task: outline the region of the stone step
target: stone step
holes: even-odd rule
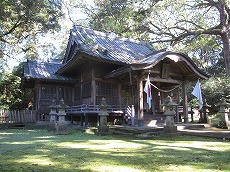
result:
[[[25,124],[8,124],[7,127],[9,129],[24,129],[25,128]]]

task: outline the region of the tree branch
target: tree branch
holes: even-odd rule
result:
[[[193,36],[191,35],[198,36],[203,34],[216,35],[221,35],[221,30],[220,30],[221,28],[219,24],[218,26],[211,28],[210,28],[206,30],[192,31],[188,31],[184,33],[179,35],[180,36],[176,36],[173,40],[172,38],[172,42],[173,44],[184,39],[185,38],[189,36]]]
[[[13,32],[17,27],[21,25],[21,21],[20,23],[21,17],[19,17],[19,18],[9,31],[8,31],[4,33],[3,32],[3,36],[5,36]]]
[[[0,36],[0,41],[6,43],[10,43],[8,41],[3,38],[3,36]]]
[[[145,30],[153,34],[160,35],[162,34],[167,35],[171,37],[175,37],[172,33],[168,32],[166,32],[161,28],[157,26],[151,22],[149,22],[149,23],[160,32],[156,33],[158,32],[155,32],[148,27],[145,27]]]

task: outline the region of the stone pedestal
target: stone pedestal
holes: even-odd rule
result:
[[[138,122],[138,127],[143,127],[144,125],[144,121],[140,119],[141,120],[136,121]]]
[[[100,109],[100,111],[98,115],[99,115],[99,121],[98,132],[101,133],[107,133],[109,130],[109,126],[107,124],[107,117],[109,114],[107,112],[107,108],[108,106],[105,100],[105,98],[103,98],[101,102]]]
[[[177,126],[175,126],[174,118],[176,114],[176,113],[174,109],[174,107],[178,104],[173,103],[171,98],[169,95],[166,99],[166,101],[161,105],[166,107],[164,108],[166,109],[163,115],[165,115],[166,116],[165,123],[166,126],[164,126],[164,132],[169,133],[176,133],[177,131]]]
[[[177,126],[164,126],[164,132],[167,133],[176,133],[177,131]]]

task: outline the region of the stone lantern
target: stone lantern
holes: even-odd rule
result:
[[[105,98],[102,98],[102,99],[101,103],[99,107],[100,107],[100,111],[98,115],[99,115],[99,121],[98,132],[103,133],[108,132],[109,130],[109,126],[107,124],[107,116],[109,116],[108,112],[107,111],[108,106],[106,102]]]
[[[53,98],[52,103],[49,107],[50,109],[49,116],[50,114],[50,125],[54,125],[56,123],[57,119],[56,103],[56,102]]]
[[[174,109],[174,107],[178,104],[176,104],[173,102],[171,97],[169,96],[168,96],[165,101],[161,106],[165,106],[165,111],[163,115],[167,116],[166,117],[165,122],[166,126],[164,126],[164,132],[170,133],[174,133],[177,132],[177,127],[176,125],[175,127],[174,118],[176,114],[176,113]]]
[[[200,123],[207,123],[208,121],[208,117],[207,117],[209,112],[208,108],[212,107],[211,106],[207,104],[206,98],[205,100],[204,98],[203,105],[203,106],[201,110],[200,111],[200,121],[199,119]]]
[[[221,98],[220,101],[221,102],[216,105],[219,106],[219,111],[221,115],[220,123],[221,127],[228,128],[228,129],[230,128],[230,124],[228,116],[229,112],[230,103],[227,103],[226,99],[225,98]]]
[[[65,120],[66,112],[65,113],[66,108],[70,107],[69,106],[65,104],[63,98],[62,100],[61,98],[60,103],[59,105],[56,105],[56,109],[58,110],[57,116],[58,114],[58,123],[57,121],[56,126],[57,134],[66,134],[66,124]]]

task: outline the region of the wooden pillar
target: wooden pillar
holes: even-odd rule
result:
[[[83,126],[83,114],[81,114],[80,119],[80,125]]]
[[[91,103],[94,105],[96,105],[96,83],[95,78],[94,69],[92,66],[92,76],[91,91]]]
[[[88,114],[85,113],[84,115],[85,119],[85,127],[88,127]]]
[[[131,71],[129,71],[129,75],[130,85],[130,92],[131,96],[132,106],[134,103],[134,99],[133,86],[132,79],[132,75]]]
[[[182,85],[182,89],[183,103],[183,109],[184,119],[184,123],[188,123],[188,104],[187,93],[188,81],[186,80],[184,81],[183,81]]]
[[[72,105],[74,105],[74,101],[75,91],[74,87],[76,86],[73,86],[72,90],[71,88],[72,98]]]
[[[41,109],[41,101],[42,87],[40,83],[36,83],[37,87],[36,85],[37,98],[36,105],[36,109],[34,109],[38,112],[40,113],[38,113],[37,114],[37,119],[36,120],[40,121],[41,119],[42,121],[41,116],[40,112],[39,112]]]
[[[81,105],[83,102],[83,75],[82,77],[83,70],[81,70],[80,79],[80,97]]]
[[[138,123],[140,120],[140,123],[143,119],[144,114],[143,109],[143,86],[142,77],[140,74],[137,79],[138,95]]]
[[[120,82],[118,85],[118,102],[121,107],[122,103],[122,97],[121,99],[122,95],[122,84]]]

